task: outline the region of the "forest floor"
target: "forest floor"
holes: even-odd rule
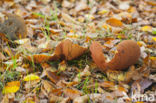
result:
[[[82,103],[147,103],[156,101],[156,22],[156,0],[0,0],[0,39],[1,43],[0,60],[0,102],[4,103]],[[4,24],[7,14],[13,15],[12,23],[8,25]],[[14,38],[17,32],[18,30],[21,38]],[[24,23],[20,22],[24,19]],[[13,25],[13,28],[8,26]],[[6,36],[7,40],[4,39]]]

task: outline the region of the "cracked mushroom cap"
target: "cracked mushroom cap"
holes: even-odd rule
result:
[[[109,69],[114,70],[123,70],[136,63],[140,56],[140,48],[135,41],[131,40],[125,40],[123,41],[117,45],[117,51],[112,59],[108,62],[106,62],[106,58],[103,53],[103,48],[101,44],[96,41],[92,42],[91,46],[90,47],[91,55],[93,59],[93,60],[99,68],[103,71],[105,71]]]

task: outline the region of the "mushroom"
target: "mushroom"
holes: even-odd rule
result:
[[[140,48],[135,41],[131,40],[125,40],[123,41],[117,45],[117,50],[113,58],[108,62],[107,63],[106,58],[103,53],[103,49],[102,45],[98,42],[97,41],[93,41],[90,47],[91,55],[93,60],[98,67],[103,71],[107,71],[108,69],[113,70],[123,70],[136,63],[140,56]]]

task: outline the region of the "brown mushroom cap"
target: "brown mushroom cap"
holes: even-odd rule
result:
[[[102,71],[106,71],[107,69],[118,70],[123,70],[127,68],[135,63],[136,63],[140,56],[140,48],[135,41],[131,40],[125,40],[123,41],[117,45],[117,51],[112,60],[108,62],[107,63],[104,55],[102,51],[102,45],[99,43],[95,41],[94,41],[90,47],[90,50],[92,54],[92,57],[94,61],[97,65]]]

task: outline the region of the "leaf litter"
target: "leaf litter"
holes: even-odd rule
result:
[[[133,101],[131,95],[145,95],[150,96],[151,94],[155,96],[156,84],[155,86],[156,68],[156,43],[155,30],[156,26],[155,15],[156,7],[155,9],[156,2],[152,0],[90,0],[36,0],[38,1],[31,0],[2,0],[0,3],[0,69],[0,102],[4,103],[13,102],[27,102],[36,103],[40,102],[47,103],[51,102],[52,103],[58,102],[59,103],[85,103],[89,102],[100,103],[113,103],[150,102],[145,100],[141,101],[139,100]]]

